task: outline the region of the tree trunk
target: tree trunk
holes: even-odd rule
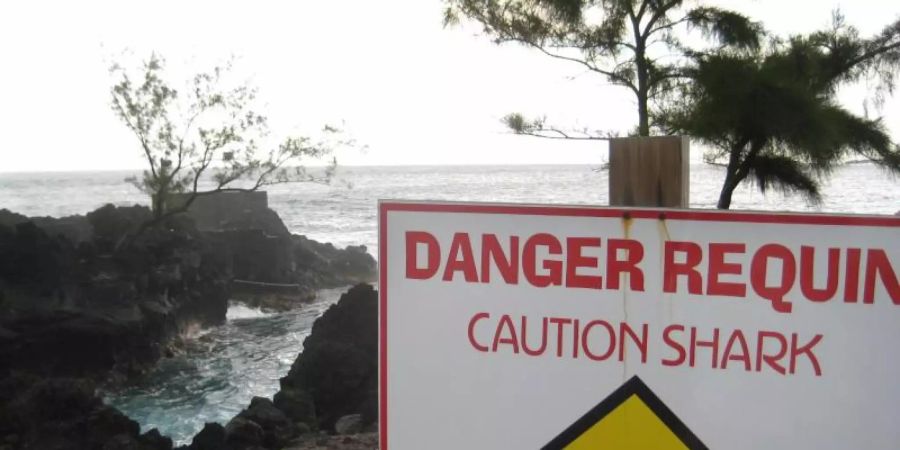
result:
[[[634,53],[635,59],[636,78],[637,78],[636,94],[638,106],[638,136],[646,137],[650,136],[648,99],[649,95],[649,70],[648,63],[646,59],[647,37],[643,33],[640,24],[640,19],[632,16],[632,31],[634,35],[635,43]]]
[[[717,209],[730,209],[733,192],[742,180],[740,173],[741,162],[736,149],[732,149],[732,153],[729,159],[729,163],[726,170],[726,175],[719,198],[717,205]]]
[[[740,168],[742,164],[740,156],[743,148],[749,140],[745,140],[732,146],[729,155],[729,159],[726,170],[726,175],[719,198],[717,205],[717,209],[729,209],[732,201],[733,192],[740,182],[739,175]]]
[[[726,178],[721,191],[717,205],[717,208],[726,210],[730,208],[733,192],[737,185],[737,183],[735,183],[731,180],[732,176],[729,174]]]
[[[162,217],[165,212],[165,208],[167,193],[166,189],[158,189],[152,199],[152,211],[154,219],[158,220]]]
[[[638,108],[639,116],[638,135],[641,136],[646,137],[650,135],[648,106],[647,92],[643,92],[638,97]]]
[[[748,176],[752,162],[763,147],[763,143],[746,138],[732,145],[730,151],[726,175],[717,205],[717,209],[729,209],[732,201],[732,195],[737,186]],[[752,145],[742,159],[742,151],[747,144]]]
[[[648,69],[645,57],[643,42],[638,42],[635,61],[637,70],[637,79],[638,83],[637,90],[637,96],[639,120],[638,125],[638,135],[645,137],[650,136],[648,99],[649,95],[648,80]]]

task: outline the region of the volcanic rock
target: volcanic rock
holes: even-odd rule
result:
[[[304,422],[314,429],[333,431],[337,419],[350,414],[361,414],[362,426],[377,420],[377,293],[371,285],[361,284],[350,289],[314,323],[311,334],[304,342],[304,349],[292,366],[287,376],[281,379],[281,391],[275,395],[274,404],[296,422]],[[314,418],[307,407],[310,398],[314,407]]]

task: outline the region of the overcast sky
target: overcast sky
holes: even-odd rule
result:
[[[605,144],[550,141],[508,135],[498,121],[505,113],[545,114],[556,123],[626,131],[636,123],[634,102],[625,90],[610,85],[572,64],[548,59],[532,51],[511,45],[496,47],[474,27],[445,29],[441,26],[441,0],[314,0],[283,2],[159,1],[141,3],[124,1],[3,2],[0,6],[0,171],[130,169],[143,167],[135,140],[110,111],[108,63],[126,48],[141,56],[156,51],[181,70],[203,69],[232,55],[238,55],[237,70],[258,85],[275,131],[315,129],[326,123],[341,123],[368,149],[339,153],[340,164],[598,163],[605,153]],[[746,12],[776,33],[805,32],[828,25],[832,9],[840,5],[849,22],[870,35],[900,14],[897,2],[882,0],[724,0],[717,3]],[[889,99],[882,113],[896,140],[900,140],[900,98]],[[863,86],[841,93],[846,106],[861,111]]]

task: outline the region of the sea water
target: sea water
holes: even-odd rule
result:
[[[105,400],[141,424],[143,432],[155,427],[179,443],[187,443],[208,422],[226,423],[249,404],[253,396],[271,397],[278,391],[280,378],[286,375],[302,348],[303,340],[309,335],[313,321],[338,299],[344,289],[321,290],[315,301],[298,309],[281,313],[267,313],[238,304],[230,305],[225,325],[204,331],[186,340],[184,349],[175,356],[161,360],[147,375],[126,387],[104,393]]]
[[[597,166],[586,165],[524,166],[423,166],[341,167],[331,185],[305,183],[268,186],[270,207],[278,213],[292,232],[340,246],[365,244],[373,255],[377,255],[377,200],[382,199],[410,199],[604,205],[608,203],[608,174]],[[60,216],[86,213],[109,202],[118,205],[148,204],[147,196],[122,180],[137,173],[108,171],[102,172],[0,173],[0,207],[29,216]],[[823,185],[823,203],[811,206],[800,196],[786,196],[777,191],[761,194],[754,186],[745,183],[736,190],[731,209],[893,214],[900,209],[900,179],[868,162],[839,166]],[[724,167],[693,163],[690,168],[690,202],[692,208],[715,208],[724,175]]]

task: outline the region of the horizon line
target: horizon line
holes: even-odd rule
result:
[[[526,163],[519,162],[499,163],[433,163],[429,164],[423,163],[416,163],[406,164],[402,163],[384,164],[337,164],[338,171],[343,167],[363,168],[368,167],[408,167],[412,168],[419,167],[494,167],[517,166],[589,166],[606,164],[606,160],[596,162],[571,162],[549,163],[544,162]],[[144,168],[110,168],[88,169],[43,169],[7,170],[0,167],[0,174],[25,174],[48,173],[105,172],[139,172],[145,170]],[[302,167],[313,168],[324,168],[330,166],[326,164],[309,164]]]
[[[422,163],[400,164],[337,164],[338,172],[342,167],[363,168],[394,168],[455,167],[516,167],[539,166],[595,166],[600,167],[606,165],[609,161],[599,161],[595,162],[561,162],[557,163],[537,162],[482,163],[468,163],[464,162],[454,163],[434,163],[428,164]],[[139,172],[147,169],[141,168],[110,168],[88,169],[41,169],[7,170],[0,167],[0,175],[29,174],[78,173],[107,172]],[[840,162],[838,166],[861,164],[876,164],[872,161],[863,159]],[[690,166],[699,165],[718,166],[704,161],[691,161]],[[309,164],[302,167],[315,168],[324,168],[330,166],[326,164]]]

